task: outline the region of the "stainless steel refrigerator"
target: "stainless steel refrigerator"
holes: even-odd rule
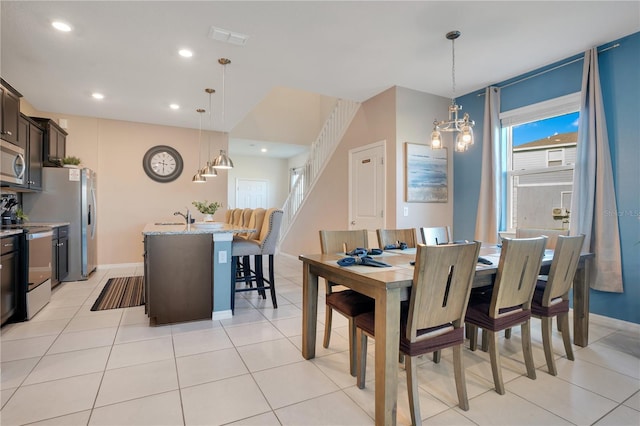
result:
[[[69,253],[69,274],[63,281],[86,280],[91,272],[95,271],[97,264],[97,234],[96,173],[89,169],[44,167],[43,172],[43,191],[39,193],[23,193],[23,209],[30,222],[70,222],[68,237]]]

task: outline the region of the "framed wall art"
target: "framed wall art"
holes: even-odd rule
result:
[[[405,193],[407,202],[421,202],[425,203],[432,202],[444,203],[448,202],[448,152],[446,148],[438,149],[431,149],[429,145],[416,144],[407,142],[405,145]]]

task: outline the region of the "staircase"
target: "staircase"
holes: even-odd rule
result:
[[[280,241],[285,238],[306,198],[313,188],[316,182],[336,148],[341,141],[360,105],[358,102],[339,99],[334,109],[322,128],[318,137],[312,144],[309,156],[298,178],[292,188],[283,206],[284,212],[280,235]]]

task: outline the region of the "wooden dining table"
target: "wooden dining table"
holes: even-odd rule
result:
[[[400,301],[408,299],[410,288],[412,284],[414,269],[411,263],[415,258],[415,249],[386,251],[375,258],[392,266],[382,268],[360,265],[341,267],[336,262],[346,254],[320,254],[300,255],[299,260],[303,261],[303,311],[302,334],[302,354],[305,359],[311,359],[315,357],[317,323],[318,291],[319,276],[375,299],[375,424],[380,425],[395,425],[397,408],[398,361],[400,314]],[[593,256],[585,253],[581,258],[574,281],[573,299],[574,343],[580,346],[587,346],[588,338],[589,294],[586,261]],[[479,255],[492,261],[492,266],[478,263],[473,286],[480,287],[493,284],[500,254],[500,246],[483,246]],[[553,256],[553,250],[546,250],[542,265],[542,273],[549,269]]]

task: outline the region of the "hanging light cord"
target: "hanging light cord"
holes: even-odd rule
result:
[[[205,110],[199,109],[197,111],[199,114],[200,125],[199,128],[199,158],[198,169],[200,168],[201,164],[201,143],[202,123],[202,113]]]
[[[452,39],[452,105],[455,105],[455,100],[456,96],[455,95],[456,91],[455,70],[455,39]]]
[[[209,130],[211,133],[212,129],[212,99],[211,101],[212,95],[212,91],[208,90],[209,98],[209,108],[208,112],[209,116]],[[208,159],[211,159],[211,134],[209,134],[208,145]]]

